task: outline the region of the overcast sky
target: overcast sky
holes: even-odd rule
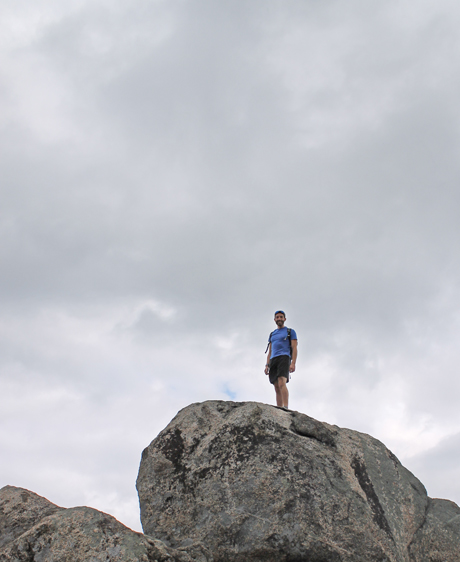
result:
[[[292,408],[326,422],[368,433],[383,441],[425,485],[430,496],[460,501],[460,218],[460,3],[447,0],[389,0],[385,2],[322,0],[0,0],[1,245],[0,332],[0,483],[26,487],[62,506],[88,505],[110,513],[129,526],[140,531],[135,483],[141,452],[181,408],[193,402],[216,399],[274,403],[274,391],[263,372],[265,348],[275,309],[283,308],[299,339],[298,367],[289,386]]]

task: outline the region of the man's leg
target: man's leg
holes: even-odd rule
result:
[[[284,407],[288,408],[289,394],[286,382],[287,382],[287,378],[281,376],[277,378],[274,384],[275,388],[277,406]]]
[[[274,385],[276,396],[276,403],[278,407],[282,407],[283,405],[283,397],[281,396],[281,392],[279,384],[280,378],[279,378],[275,381]]]

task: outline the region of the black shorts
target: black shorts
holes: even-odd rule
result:
[[[287,378],[286,382],[289,382],[289,377],[290,357],[286,355],[278,356],[271,359],[269,365],[269,379],[271,384],[275,384],[275,383],[279,376]]]

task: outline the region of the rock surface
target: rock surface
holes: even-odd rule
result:
[[[201,545],[192,545],[180,551],[169,548],[160,541],[135,532],[126,527],[109,515],[87,507],[79,507],[67,509],[60,508],[42,497],[21,488],[6,486],[0,490],[0,562],[162,562],[211,562],[212,559]]]
[[[198,541],[208,546],[216,562],[452,562],[460,560],[460,508],[451,502],[429,499],[423,486],[382,443],[367,435],[319,422],[305,415],[254,402],[241,403],[210,401],[192,405],[182,410],[143,452],[137,483],[144,531],[174,548]]]

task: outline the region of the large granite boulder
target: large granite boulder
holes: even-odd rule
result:
[[[109,515],[87,507],[79,507],[67,509],[60,508],[47,500],[27,490],[10,486],[0,489],[0,562],[211,562],[212,559],[201,545],[193,544],[179,551],[169,548],[160,541],[135,532],[126,527]]]
[[[209,548],[216,562],[442,562],[460,561],[459,507],[449,502],[447,507],[429,499],[423,486],[382,443],[367,435],[319,422],[305,415],[254,402],[241,403],[209,401],[184,408],[143,452],[137,482],[144,532],[177,549],[199,540]]]

